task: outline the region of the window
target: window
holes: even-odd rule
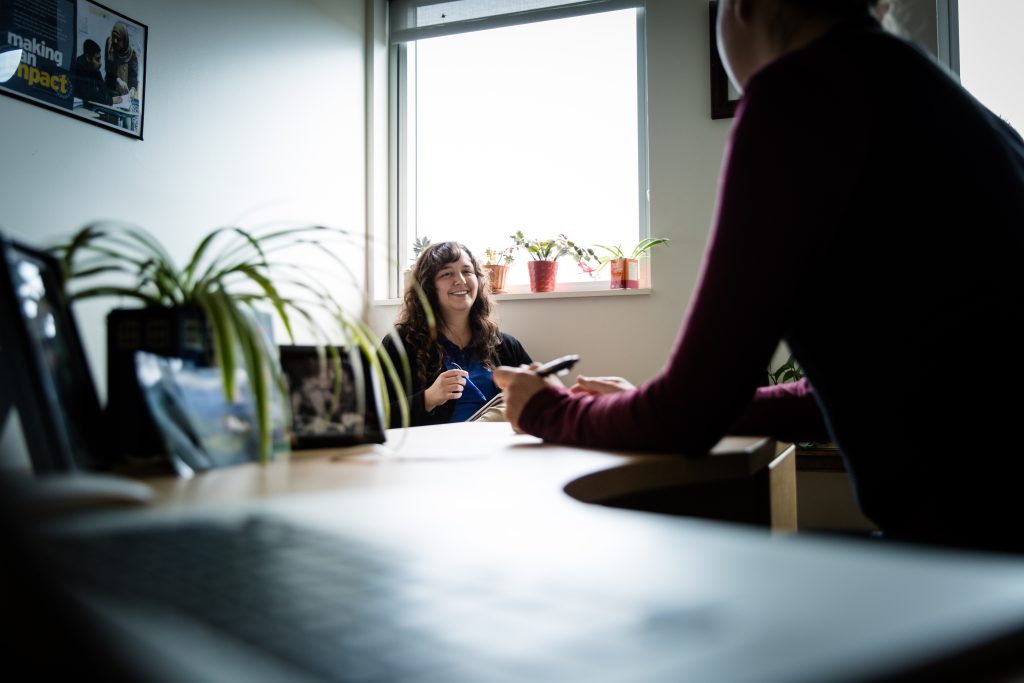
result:
[[[1018,0],[945,0],[939,4],[940,36],[947,30],[951,47],[947,60],[954,71],[958,72],[963,86],[995,113],[1004,119],[1019,132],[1024,132],[1024,75],[1019,67],[1024,61],[1024,45],[1018,36],[1020,26],[1024,25],[1024,3]]]
[[[521,230],[527,238],[545,239],[563,233],[580,245],[609,244],[629,248],[648,233],[645,70],[643,10],[639,3],[601,0],[586,2],[510,0],[503,2],[471,0],[430,5],[426,0],[391,0],[391,38],[396,69],[397,183],[396,193],[398,263],[402,269],[411,262],[414,239],[463,241],[480,258],[487,247],[500,249],[511,244],[510,235]],[[607,287],[580,270],[568,256],[559,261],[559,288]],[[520,251],[506,281],[508,291],[526,291],[528,254]],[[503,5],[521,11],[481,15],[477,10]]]

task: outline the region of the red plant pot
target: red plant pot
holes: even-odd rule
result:
[[[555,290],[555,287],[558,263],[556,261],[536,260],[532,260],[528,262],[528,267],[531,290],[533,292],[550,292]]]

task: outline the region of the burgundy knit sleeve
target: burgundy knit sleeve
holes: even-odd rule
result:
[[[830,437],[812,387],[804,377],[798,381],[758,388],[753,399],[744,412],[728,431],[735,435],[770,435],[783,441],[793,442],[810,441],[828,441]]]
[[[801,99],[802,85],[784,80],[761,78],[763,85],[749,88],[740,107],[727,149],[713,225],[696,287],[679,336],[665,367],[653,379],[631,391],[599,396],[578,396],[545,388],[528,402],[519,420],[522,429],[550,441],[596,447],[704,454],[731,429],[754,399],[757,387],[789,323],[798,314],[799,289],[809,270],[796,264],[814,263],[821,247],[821,228],[847,188],[844,150],[837,149],[835,139],[844,129],[841,112],[822,112]],[[758,395],[758,403],[778,402],[806,410],[814,396],[794,396],[778,390]],[[763,417],[772,412],[762,404]]]

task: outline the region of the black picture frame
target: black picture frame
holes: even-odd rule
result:
[[[712,0],[709,5],[710,86],[711,118],[716,120],[731,118],[735,116],[740,97],[731,84],[720,57],[717,44],[716,21],[718,5],[717,1]]]
[[[360,352],[352,353],[347,349],[338,347],[342,376],[339,400],[332,410],[334,372],[330,356],[326,355],[326,363],[316,346],[284,345],[279,347],[281,367],[286,381],[291,412],[291,446],[296,449],[340,447],[372,443],[385,443],[385,436],[377,381],[368,361]],[[357,376],[355,358],[360,364]]]
[[[149,27],[93,0],[4,0],[0,5],[0,56],[20,53],[20,63],[7,81],[0,81],[0,93],[139,140],[143,140]]]
[[[37,474],[83,470],[108,470],[114,465],[105,448],[103,415],[77,324],[64,291],[63,271],[59,260],[49,253],[0,234],[0,321],[0,377],[0,429],[13,409],[17,412],[33,470]]]

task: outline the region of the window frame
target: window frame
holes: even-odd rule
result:
[[[402,297],[407,256],[416,228],[415,194],[416,188],[415,127],[409,124],[415,120],[415,94],[407,96],[415,85],[415,80],[410,84],[410,73],[415,67],[415,50],[410,50],[408,41],[392,44],[388,34],[388,63],[389,139],[390,145],[388,253],[387,298],[393,300]],[[635,12],[636,24],[637,105],[638,221],[637,241],[650,236],[650,201],[647,78],[646,0],[597,0],[574,5],[518,13],[519,21],[500,20],[496,23],[469,30],[480,30],[558,18],[565,18],[632,8]],[[573,295],[595,292],[605,293],[608,289],[607,281],[600,280],[594,282],[560,283],[556,292]],[[532,297],[528,289],[513,287],[505,297],[520,299]],[[650,282],[649,271],[645,271],[646,281],[641,283],[641,291],[649,291]],[[548,293],[535,296],[552,296]]]
[[[936,16],[938,60],[943,64],[959,79],[960,75],[959,40],[958,0],[936,0]]]

